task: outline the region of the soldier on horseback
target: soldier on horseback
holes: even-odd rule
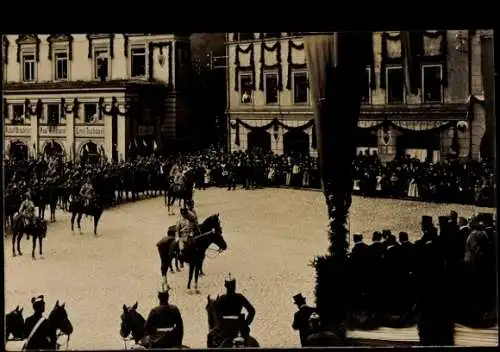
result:
[[[158,293],[159,305],[151,310],[145,324],[145,328],[147,335],[145,339],[146,345],[152,348],[173,348],[182,346],[183,334],[184,334],[182,317],[178,307],[169,303],[169,290],[164,288]]]
[[[87,177],[86,181],[83,185],[80,190],[80,195],[84,200],[84,202],[85,206],[89,206],[91,200],[93,199],[94,195],[94,189],[91,183],[90,178],[91,177]]]
[[[192,240],[194,236],[195,228],[198,225],[194,221],[192,216],[187,208],[181,208],[180,215],[181,213],[181,217],[177,224],[176,229],[176,236],[175,240],[178,246],[180,254],[182,254],[188,241]]]
[[[229,322],[236,323],[237,330],[241,335],[245,341],[248,341],[250,334],[250,327],[255,315],[255,309],[245,296],[236,292],[236,279],[229,274],[225,281],[226,294],[222,294],[217,301],[217,306],[216,311],[220,321],[223,322]],[[242,313],[242,308],[244,308],[248,313],[246,317]],[[237,336],[237,331],[235,336],[227,336],[233,338]]]
[[[35,206],[32,200],[31,193],[27,192],[25,196],[25,200],[21,203],[21,205],[19,209],[19,214],[22,218],[24,221],[25,226],[28,227],[34,224],[36,218],[35,217]]]

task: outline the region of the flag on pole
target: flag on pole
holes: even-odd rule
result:
[[[153,142],[153,147],[154,151],[156,151],[158,147],[156,141]]]

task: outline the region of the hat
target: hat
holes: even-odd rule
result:
[[[225,286],[228,287],[228,285],[235,285],[236,281],[234,277],[233,278],[230,272],[227,277],[225,279]]]
[[[458,218],[458,214],[457,212],[452,210],[450,213],[450,217],[453,219],[457,219]]]
[[[423,215],[421,219],[421,225],[424,226],[433,226],[433,220],[432,216],[424,215]]]
[[[44,303],[45,303],[44,299],[44,295],[40,295],[36,297],[33,297],[31,300],[31,301],[34,306],[38,304],[43,302]]]
[[[301,304],[305,303],[306,300],[304,296],[300,293],[299,293],[294,296],[293,295],[293,300],[295,304]]]
[[[494,218],[492,213],[479,213],[477,216],[478,223],[479,222],[481,222],[485,224],[486,225],[490,225],[492,226],[494,222]]]
[[[161,290],[159,290],[158,295],[158,299],[162,300],[163,299],[168,299],[169,297],[169,293],[170,287],[169,289],[168,284],[166,287],[163,283],[162,286]]]
[[[445,225],[449,223],[451,219],[450,220],[450,216],[440,216],[439,215],[438,220],[439,225]]]
[[[355,243],[363,241],[363,235],[361,234],[354,234],[353,236],[353,240]]]

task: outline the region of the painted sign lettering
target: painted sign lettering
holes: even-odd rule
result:
[[[5,135],[8,136],[19,136],[28,135],[28,137],[31,133],[31,126],[29,125],[5,125]]]
[[[78,137],[104,137],[104,127],[102,126],[77,126],[76,128],[75,135]]]

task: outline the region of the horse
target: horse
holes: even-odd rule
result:
[[[48,336],[40,336],[40,339],[44,337],[53,342],[53,344],[50,349],[56,350],[61,346],[57,341],[59,337],[65,335],[67,336],[66,346],[66,350],[69,344],[70,335],[73,333],[73,327],[68,317],[67,312],[65,308],[65,304],[60,305],[58,300],[56,301],[55,306],[49,314],[47,321],[47,327],[49,328],[43,330],[41,329],[36,332],[33,337],[33,341],[36,335],[45,332]],[[30,346],[30,349],[37,349],[36,346]]]
[[[127,341],[134,341],[136,344],[130,347],[131,350],[141,350],[151,348],[146,337],[145,323],[146,321],[142,315],[137,311],[138,305],[137,301],[133,306],[127,307],[124,303],[123,308],[123,312],[121,318],[120,334],[124,341],[125,349],[127,349]],[[187,346],[183,346],[180,348],[187,348]]]
[[[12,189],[5,192],[5,226],[7,229],[7,224],[9,224],[12,230],[14,222],[14,215],[19,209],[22,202],[19,193]]]
[[[50,221],[51,223],[56,221],[55,214],[57,206],[58,200],[59,200],[60,188],[56,184],[52,184],[47,187],[46,192],[46,201],[49,206],[50,214]]]
[[[24,340],[25,336],[25,325],[23,317],[23,309],[18,306],[15,309],[6,315],[5,320],[6,341],[20,341]],[[9,336],[12,335],[12,338]]]
[[[35,254],[36,245],[36,241],[38,238],[39,246],[39,252],[40,256],[43,256],[43,248],[42,244],[43,240],[46,236],[47,232],[47,221],[39,218],[35,218],[35,222],[29,226],[26,226],[25,222],[23,217],[18,214],[14,217],[14,222],[12,230],[12,248],[13,256],[16,257],[16,241],[17,243],[17,254],[21,256],[22,254],[20,244],[23,234],[27,235],[28,241],[31,234],[32,238],[32,259],[36,259]]]
[[[260,347],[259,342],[253,337],[250,335],[246,341],[239,336],[239,328],[234,324],[234,320],[224,319],[220,320],[216,309],[219,296],[215,299],[211,299],[210,294],[207,297],[207,303],[205,307],[208,317],[208,323],[209,331],[207,335],[207,348],[221,348],[244,347]]]
[[[71,231],[74,231],[74,222],[76,217],[78,230],[82,233],[81,226],[81,221],[83,214],[88,215],[93,217],[94,223],[94,235],[97,236],[97,229],[98,223],[103,213],[103,207],[99,199],[99,198],[92,199],[87,206],[84,201],[81,197],[75,197],[70,204],[69,210],[72,214],[71,219]]]
[[[194,274],[195,284],[195,289],[198,290],[198,278],[208,247],[213,243],[217,245],[220,251],[227,250],[227,244],[223,237],[221,224],[219,214],[214,214],[205,219],[200,225],[200,234],[194,237],[191,242],[187,244],[184,253],[179,256],[181,260],[189,264],[189,276],[187,289],[191,289],[191,284]],[[173,237],[167,236],[158,242],[157,245],[161,261],[161,273],[166,283],[167,280],[168,267],[172,269],[171,264],[175,254],[178,253],[178,246]],[[169,231],[173,230],[170,227]]]
[[[181,202],[184,198],[184,185],[183,181],[179,182],[174,182],[174,177],[170,176],[167,181],[167,190],[164,195],[164,200],[169,215],[176,215],[172,210],[171,212],[171,208],[177,200],[180,208],[181,206]],[[185,199],[184,202],[185,204]]]
[[[127,349],[126,341],[134,341],[136,346],[130,349],[146,349],[146,346],[140,344],[146,342],[142,340],[146,336],[145,323],[146,321],[141,314],[137,312],[138,302],[133,305],[128,308],[124,303],[123,308],[123,312],[121,316],[121,320],[120,333],[124,341],[125,349]],[[128,337],[132,334],[131,338]]]

